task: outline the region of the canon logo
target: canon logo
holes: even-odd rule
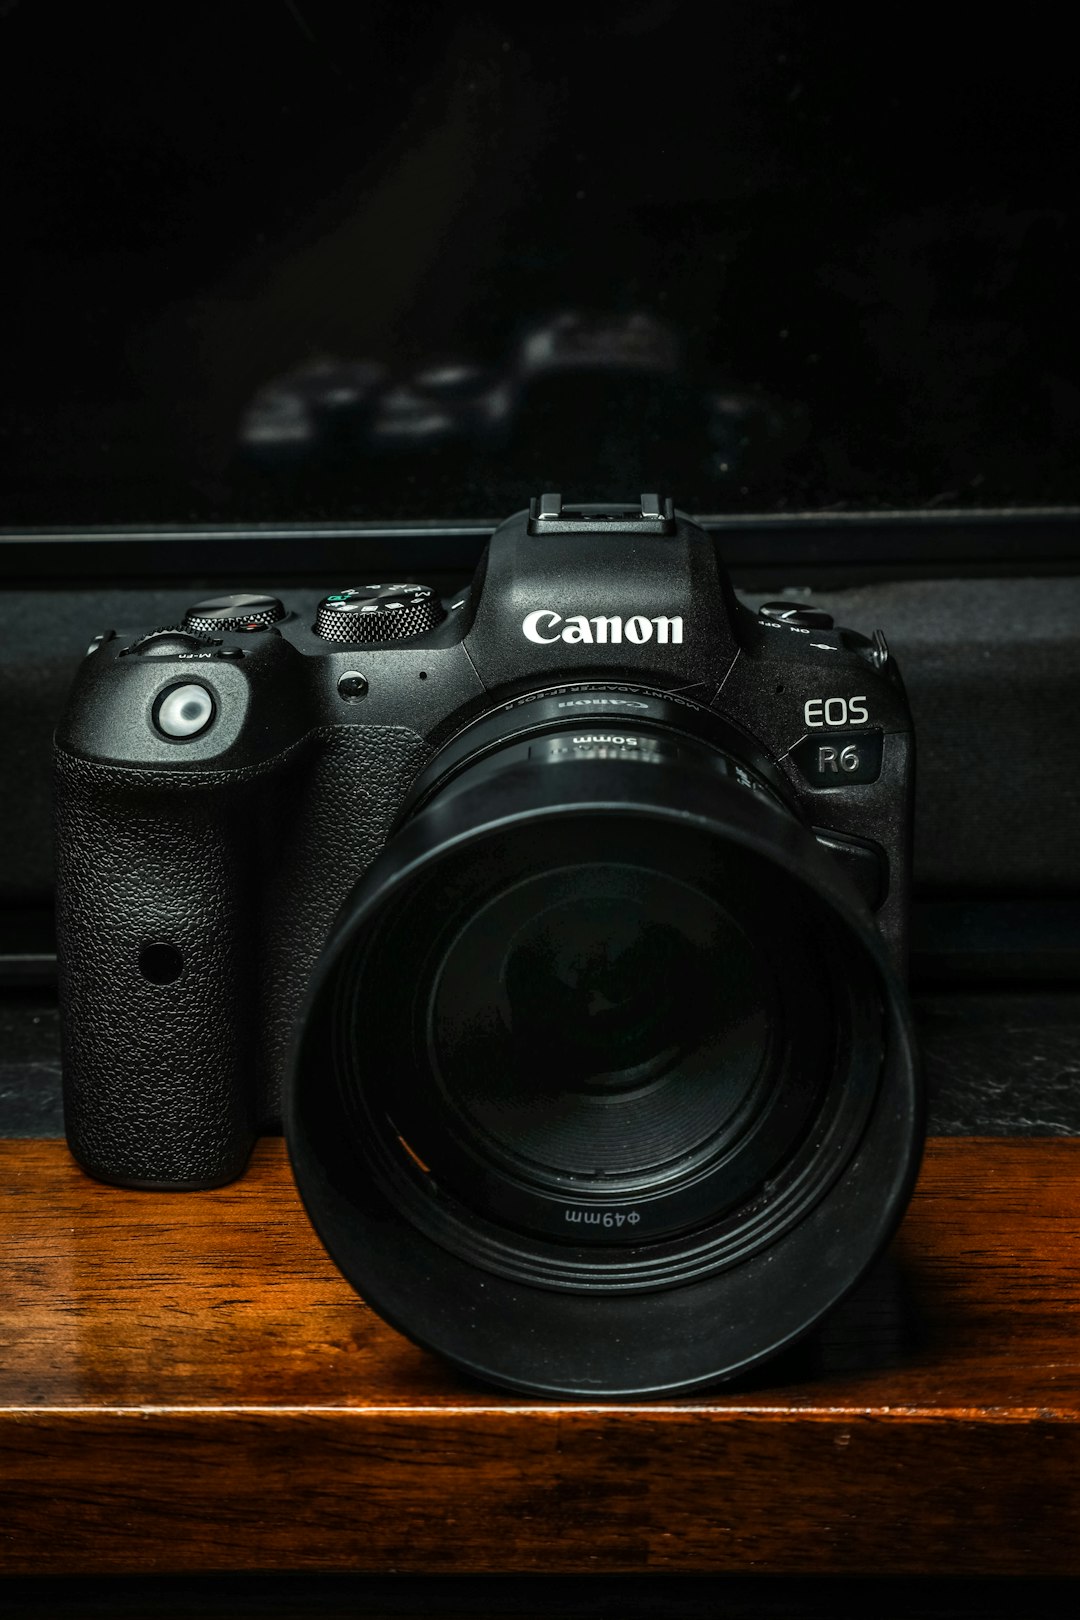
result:
[[[608,645],[626,642],[639,645],[654,639],[660,644],[683,644],[683,618],[677,615],[659,615],[651,618],[638,614],[624,619],[618,615],[572,615],[565,618],[554,610],[537,610],[528,614],[521,623],[526,638],[535,643],[552,643],[559,640],[567,643]]]

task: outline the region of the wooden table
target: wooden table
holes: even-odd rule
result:
[[[0,1572],[36,1574],[266,1570],[391,1572],[1080,1574],[1080,1139],[933,1139],[913,1204],[891,1255],[816,1341],[749,1385],[697,1399],[632,1406],[508,1399],[471,1384],[401,1338],[359,1303],[322,1252],[295,1197],[281,1141],[263,1140],[244,1180],[216,1192],[169,1195],[123,1192],[87,1180],[55,1141],[0,1141]]]

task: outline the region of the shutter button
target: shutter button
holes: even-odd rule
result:
[[[154,724],[163,735],[173,740],[184,740],[199,736],[213,720],[215,710],[213,698],[205,687],[194,683],[187,683],[167,690],[158,701],[154,710]]]

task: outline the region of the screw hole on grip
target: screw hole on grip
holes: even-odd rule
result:
[[[139,953],[139,969],[143,977],[150,982],[159,985],[173,984],[183,971],[184,961],[181,952],[173,945],[158,942],[144,946]]]

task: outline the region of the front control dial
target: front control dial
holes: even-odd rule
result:
[[[128,647],[122,649],[120,657],[135,655],[141,657],[166,657],[189,656],[202,650],[220,647],[219,639],[192,633],[182,625],[172,625],[158,628],[140,637]]]
[[[237,593],[200,601],[188,609],[185,615],[184,628],[195,633],[239,632],[254,631],[267,628],[285,617],[285,608],[278,598],[263,594]]]
[[[314,632],[328,641],[352,645],[413,639],[433,629],[446,616],[440,600],[433,587],[419,584],[374,584],[340,591],[327,596],[319,605]]]

